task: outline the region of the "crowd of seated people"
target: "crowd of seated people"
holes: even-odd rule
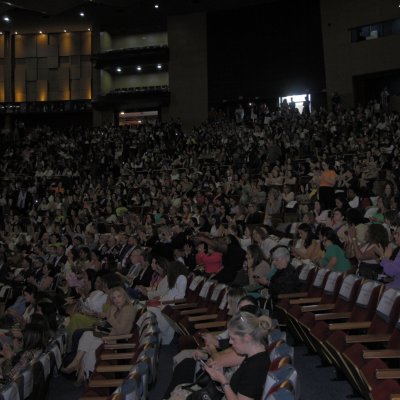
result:
[[[67,372],[79,369],[82,378],[92,371],[94,346],[89,349],[86,330],[99,320],[107,318],[114,329],[112,321],[123,310],[115,298],[115,287],[122,287],[131,299],[144,300],[157,311],[161,302],[182,298],[186,290],[188,272],[196,270],[222,283],[243,288],[254,297],[263,297],[267,287],[272,305],[279,294],[296,290],[298,279],[290,259],[311,260],[320,266],[337,271],[354,271],[369,279],[377,279],[383,272],[394,279],[387,284],[398,288],[400,277],[398,247],[399,177],[400,160],[397,146],[400,136],[400,121],[397,113],[374,113],[374,109],[358,107],[352,110],[338,108],[334,113],[322,109],[303,114],[291,109],[281,109],[267,114],[256,124],[238,124],[225,120],[216,120],[184,133],[177,122],[132,128],[108,126],[89,129],[74,128],[62,130],[41,127],[30,131],[4,149],[0,162],[0,282],[14,288],[1,323],[12,332],[17,322],[23,337],[43,299],[50,299],[56,306],[70,337],[69,342],[76,352],[76,359],[66,368]],[[157,316],[164,344],[172,341],[173,333],[161,314]],[[231,323],[232,335],[246,336],[253,323],[250,316],[246,327]],[[212,378],[225,385],[225,377],[210,368],[208,372]],[[241,393],[238,384],[227,389],[227,397],[235,398],[228,392]],[[277,248],[279,235],[292,240]],[[258,348],[261,333],[250,341]],[[255,351],[251,346],[244,349],[245,353]],[[8,359],[7,349],[1,352]]]

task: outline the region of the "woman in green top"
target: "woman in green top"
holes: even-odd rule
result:
[[[323,245],[325,249],[325,254],[321,260],[319,264],[323,267],[334,270],[334,271],[343,272],[347,271],[351,269],[351,264],[349,260],[345,255],[344,251],[341,246],[341,243],[337,235],[332,228],[322,228],[320,233]]]

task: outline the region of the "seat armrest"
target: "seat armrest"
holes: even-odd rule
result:
[[[334,309],[335,305],[336,304],[321,304],[317,305],[311,305],[303,306],[301,309],[302,312],[309,312],[326,311]]]
[[[185,304],[172,305],[173,309],[179,310],[183,310],[187,309],[196,308],[198,305],[198,303],[183,303]]]
[[[215,328],[226,327],[227,321],[212,321],[214,322],[210,322],[195,324],[195,326],[194,326],[196,330],[204,329]]]
[[[400,379],[400,369],[392,369],[389,368],[385,369],[377,369],[376,372],[376,378],[379,379]]]
[[[122,364],[118,365],[98,365],[96,368],[96,372],[102,373],[113,372],[128,372],[132,369],[133,365],[129,364]]]
[[[202,314],[208,312],[208,308],[204,307],[205,308],[200,308],[185,310],[181,311],[180,313],[182,316],[198,314]]]
[[[363,358],[366,359],[371,359],[378,358],[382,359],[389,358],[387,359],[394,358],[400,358],[400,350],[394,349],[383,349],[379,350],[364,350],[363,353]]]
[[[113,360],[132,359],[135,354],[135,352],[130,352],[116,353],[112,352],[114,353],[104,353],[100,354],[100,360]]]
[[[311,298],[302,298],[298,299],[290,300],[290,304],[293,305],[299,304],[297,305],[305,304],[309,304],[318,303],[321,301],[321,297],[315,297]]]
[[[161,304],[164,305],[168,305],[168,304],[172,305],[177,304],[184,303],[188,300],[185,298],[181,298],[183,299],[168,300],[162,301]]]
[[[363,334],[361,335],[346,335],[346,343],[371,343],[384,342],[388,342],[390,339],[391,335],[389,334]]]
[[[329,320],[342,319],[346,319],[350,318],[351,314],[351,312],[341,312],[337,313],[330,313],[316,314],[315,316],[315,320],[318,321]]]
[[[279,294],[278,296],[278,300],[287,299],[303,298],[307,296],[308,294],[308,292],[297,292],[299,293],[295,293]]]
[[[99,387],[107,388],[108,387],[117,387],[123,383],[123,379],[92,379],[94,380],[90,380],[88,384],[88,387],[92,388]]]
[[[111,335],[105,336],[102,338],[104,342],[114,341],[119,340],[124,340],[129,339],[133,337],[132,333],[128,333],[130,334],[116,335]]]
[[[363,321],[361,322],[351,322],[335,323],[329,324],[329,328],[331,331],[338,330],[343,330],[362,329],[366,329],[370,327],[371,323],[370,321]]]
[[[218,314],[206,314],[208,315],[203,315],[199,316],[189,317],[189,321],[191,322],[204,321],[213,320],[217,318],[218,316]]]
[[[106,344],[104,345],[104,349],[113,350],[133,349],[136,348],[136,344],[134,343],[120,343],[116,344]]]

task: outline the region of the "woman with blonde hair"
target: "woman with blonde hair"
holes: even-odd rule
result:
[[[106,320],[111,326],[110,335],[120,335],[130,333],[136,315],[136,311],[130,300],[129,296],[123,288],[119,287],[114,287],[111,292],[111,300],[112,304],[109,309],[106,315]],[[86,331],[79,340],[78,351],[74,359],[63,371],[65,373],[71,373],[74,371],[78,371],[78,381],[82,382],[94,369],[96,362],[96,349],[104,342],[101,338],[94,336],[93,331]]]
[[[255,400],[261,397],[270,362],[268,353],[266,350],[266,338],[269,332],[272,328],[272,320],[268,317],[264,315],[258,317],[248,312],[240,312],[233,316],[228,325],[228,330],[231,344],[233,349],[236,353],[245,357],[237,370],[232,376],[229,381],[223,372],[216,362],[211,362],[204,367],[206,371],[212,379],[220,384],[227,400],[238,400],[242,399],[251,400]]]

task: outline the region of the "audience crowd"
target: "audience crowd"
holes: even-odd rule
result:
[[[398,252],[400,232],[399,157],[400,121],[398,114],[370,107],[347,110],[338,106],[332,111],[307,109],[301,114],[291,107],[283,107],[274,112],[266,109],[247,124],[216,119],[185,134],[177,123],[122,127],[108,126],[90,129],[71,128],[59,131],[44,126],[27,132],[4,148],[0,162],[0,282],[13,288],[0,322],[11,333],[2,335],[3,378],[10,379],[42,351],[61,326],[66,328],[72,356],[64,369],[68,372],[79,371],[82,380],[93,371],[96,349],[101,341],[86,331],[94,324],[107,320],[112,333],[129,333],[133,318],[128,299],[144,300],[157,315],[164,345],[172,340],[173,330],[158,312],[159,302],[184,298],[189,272],[194,271],[211,276],[219,282],[242,288],[254,298],[264,297],[271,311],[279,293],[295,292],[300,284],[293,263],[309,260],[320,266],[338,271],[354,271],[368,279],[384,279],[389,287],[400,288],[400,260]],[[228,326],[233,347],[258,363],[267,360],[262,340],[270,327],[270,320],[256,329],[258,316],[237,314]],[[240,393],[248,398],[258,398],[262,393],[250,389],[236,376],[232,383],[211,364],[205,369],[212,378],[222,384],[229,399]],[[239,371],[246,376],[244,364]],[[277,240],[287,238],[285,245]]]

